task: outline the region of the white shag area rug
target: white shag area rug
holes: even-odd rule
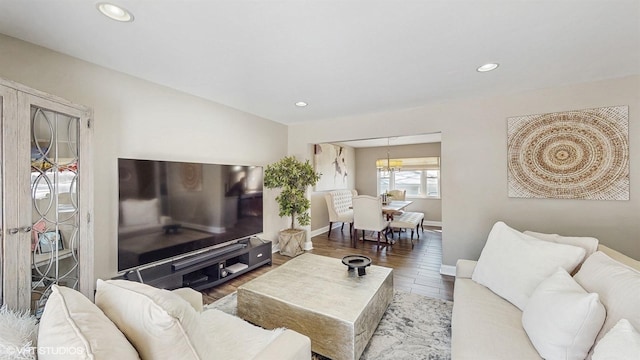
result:
[[[13,360],[27,360],[36,359],[36,354],[37,322],[36,318],[30,315],[28,311],[21,312],[8,309],[4,304],[0,309],[0,360],[10,359]]]
[[[392,302],[383,316],[370,341],[361,356],[361,360],[395,360],[402,359],[447,360],[451,358],[450,354],[451,322],[452,302],[428,297],[396,290]],[[236,294],[235,292],[205,307],[206,308],[215,308],[236,316]],[[327,358],[315,353],[313,359],[322,360]]]

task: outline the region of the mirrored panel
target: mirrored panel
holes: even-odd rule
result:
[[[79,162],[79,119],[32,105],[31,110],[31,175],[30,184],[32,203],[32,237],[31,242],[32,264],[32,309],[40,316],[53,284],[65,286],[78,289],[78,254],[79,214],[78,208]]]

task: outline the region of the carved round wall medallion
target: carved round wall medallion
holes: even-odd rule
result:
[[[508,118],[508,153],[509,197],[620,200],[629,200],[629,190],[628,107],[621,106]]]

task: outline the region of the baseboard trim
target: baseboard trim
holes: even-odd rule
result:
[[[443,275],[451,276],[455,277],[456,273],[456,267],[451,265],[441,265],[440,270],[440,274]]]
[[[329,228],[329,226],[328,225],[321,228],[311,231],[310,235],[313,237],[319,235],[323,233],[328,232]]]
[[[440,221],[433,221],[425,220],[423,225],[432,226],[442,227],[442,222]]]
[[[328,225],[321,228],[311,231],[311,235],[312,237],[325,233],[329,231],[329,227]],[[332,228],[334,229],[342,227],[342,223],[338,222],[335,222]],[[347,223],[345,223],[345,226],[347,227],[350,225]]]

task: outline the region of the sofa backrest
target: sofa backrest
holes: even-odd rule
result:
[[[610,258],[637,270],[640,271],[640,261],[631,258],[617,251],[607,247],[599,243],[598,247],[598,251],[601,251],[610,257]]]
[[[605,321],[596,339],[596,344],[622,319],[628,320],[635,329],[640,329],[640,312],[638,312],[638,299],[640,299],[640,262],[604,246],[600,246],[599,251],[587,258],[574,278],[588,293],[597,293],[606,310],[606,316]]]

